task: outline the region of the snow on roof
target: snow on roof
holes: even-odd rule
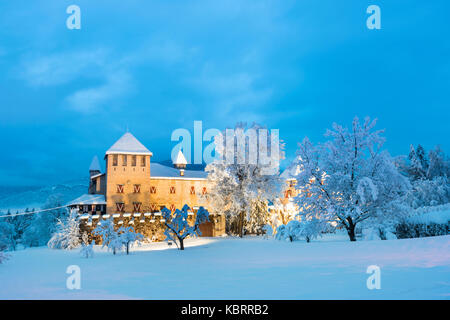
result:
[[[181,148],[178,152],[177,156],[176,157],[175,161],[173,161],[173,164],[176,165],[186,165],[187,163],[187,161],[184,155],[181,150]]]
[[[97,156],[94,156],[90,165],[89,170],[90,171],[101,171],[101,169],[99,161]]]
[[[280,177],[286,180],[293,179],[300,173],[300,168],[297,164],[297,166],[290,167],[286,169],[281,173]]]
[[[100,176],[102,176],[106,174],[104,173],[100,173],[95,175],[94,175],[90,177],[90,179],[94,179]]]
[[[68,206],[73,205],[82,205],[101,204],[106,204],[105,197],[104,195],[100,194],[85,194],[73,200],[67,204]]]
[[[127,132],[118,140],[107,150],[106,154],[116,154],[121,153],[138,154],[153,155],[141,142],[139,142],[131,133]]]
[[[153,161],[150,165],[150,178],[168,178],[191,179],[207,179],[207,174],[205,171],[189,170],[184,170],[184,176],[180,176],[180,170],[176,168],[165,166],[158,163],[153,163]]]

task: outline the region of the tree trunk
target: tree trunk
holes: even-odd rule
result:
[[[244,221],[244,212],[241,212],[239,215],[239,221],[238,225],[239,229],[239,237],[241,238],[243,237]]]
[[[351,218],[347,218],[348,224],[348,226],[346,226],[347,231],[350,239],[350,241],[356,241],[355,230],[355,226],[356,226],[353,222]]]
[[[180,246],[180,250],[184,250],[184,241],[183,243],[184,239],[180,239],[179,237]]]

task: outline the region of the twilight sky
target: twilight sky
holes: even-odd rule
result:
[[[421,143],[428,149],[437,144],[450,154],[449,98],[450,76],[450,2],[446,0],[423,1],[399,0],[380,1],[288,0],[166,1],[130,0],[12,1],[0,0],[0,129],[3,150],[0,162],[0,180],[2,185],[40,185],[62,182],[85,175],[93,155],[100,156],[128,129],[154,153],[154,160],[169,160],[171,148],[177,143],[169,141],[172,131],[178,128],[193,130],[193,120],[202,120],[204,129],[232,127],[237,121],[258,122],[271,128],[280,129],[280,135],[287,145],[287,158],[294,157],[297,142],[308,136],[313,142],[324,141],[323,133],[334,122],[350,125],[354,115],[377,117],[387,139],[386,148],[394,155],[407,154],[410,144]],[[368,30],[366,9],[371,3],[381,6],[382,30]],[[71,3],[81,7],[81,30],[68,30],[66,9]]]

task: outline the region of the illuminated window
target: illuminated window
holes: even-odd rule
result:
[[[155,194],[156,192],[156,187],[155,186],[151,186],[150,188],[150,192],[151,194]]]
[[[118,155],[116,154],[113,155],[113,160],[112,164],[113,166],[117,166],[118,164]]]
[[[133,205],[134,212],[140,212],[141,210],[141,202],[134,202]]]
[[[140,193],[140,191],[141,185],[137,184],[135,184],[134,187],[134,193]]]
[[[206,187],[203,187],[202,191],[202,195],[206,195],[207,194],[207,190]]]
[[[117,193],[123,193],[124,191],[124,185],[118,184],[117,187]]]
[[[124,203],[116,203],[116,208],[117,212],[124,212],[124,207],[125,209]]]
[[[193,186],[191,186],[190,190],[190,194],[193,195],[195,195],[195,187]]]
[[[175,206],[176,205],[172,204],[170,206],[170,211],[173,212],[176,210]]]
[[[175,194],[176,192],[175,188],[176,187],[172,186],[170,188],[170,194]]]

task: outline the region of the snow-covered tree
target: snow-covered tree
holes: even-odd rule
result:
[[[269,137],[265,128],[254,124],[246,130],[246,124],[238,123],[234,130],[227,129],[221,134],[215,137],[215,145],[216,159],[206,167],[211,188],[207,195],[212,212],[226,213],[228,231],[242,237],[244,233],[245,222],[253,228],[266,218],[256,215],[252,215],[252,205],[256,199],[272,201],[278,197],[281,191],[282,182],[278,174],[279,158],[283,158],[282,145],[273,136]],[[268,213],[257,211],[263,215]]]
[[[16,232],[13,224],[9,222],[7,218],[0,218],[0,251],[9,250],[15,250],[16,248]]]
[[[139,233],[136,233],[133,227],[120,227],[118,230],[120,243],[121,242],[126,249],[126,253],[128,256],[129,252],[130,246],[137,242],[138,243],[144,239],[143,235]]]
[[[351,241],[356,241],[355,230],[357,224],[369,218],[377,216],[394,216],[402,213],[401,209],[404,195],[410,188],[410,183],[398,170],[393,159],[387,151],[383,151],[382,147],[385,140],[381,135],[383,131],[374,131],[376,120],[372,121],[367,117],[362,124],[356,117],[350,130],[334,123],[333,130],[328,130],[326,136],[331,138],[323,144],[313,145],[307,137],[301,142],[294,165],[299,165],[301,170],[296,177],[300,191],[296,200],[301,210],[301,214],[307,218],[314,217],[330,222],[335,222],[346,229]]]
[[[93,240],[90,244],[89,241],[89,237],[87,233],[85,231],[82,236],[82,246],[80,251],[80,255],[85,258],[89,258],[94,256],[94,252],[93,248],[95,245],[95,240]]]
[[[187,237],[192,236],[197,236],[201,235],[199,228],[199,226],[201,223],[209,221],[209,212],[201,206],[196,214],[194,225],[190,226],[188,222],[189,210],[190,210],[189,206],[185,204],[181,210],[177,209],[175,211],[173,214],[169,209],[165,208],[162,209],[162,215],[165,220],[164,224],[165,224],[166,229],[164,233],[166,236],[166,240],[175,242],[179,250],[184,250],[184,241]]]
[[[58,208],[58,209],[40,212],[32,215],[28,225],[24,231],[23,236],[23,244],[27,246],[39,246],[47,244],[50,239],[55,232],[58,221],[58,219],[64,219],[68,214],[66,208],[59,208],[63,206],[64,203],[61,197],[57,195],[52,195],[47,200],[42,209],[45,210],[53,208]]]
[[[102,240],[102,247],[107,247],[111,251],[112,251],[114,255],[124,247],[123,243],[120,238],[119,233],[115,230],[113,218],[104,220],[96,226],[93,232],[94,235],[101,236]]]
[[[49,248],[58,249],[64,249],[71,250],[79,247],[81,242],[80,239],[80,223],[78,218],[77,209],[72,209],[68,217],[64,218],[59,218],[57,224],[56,230],[47,244]]]
[[[419,144],[418,148],[417,153],[413,145],[411,145],[410,148],[410,152],[408,158],[410,163],[407,170],[409,175],[412,179],[413,180],[421,179],[425,177],[426,177],[427,172],[428,168],[423,166],[427,164],[425,157],[426,156],[423,148]]]

